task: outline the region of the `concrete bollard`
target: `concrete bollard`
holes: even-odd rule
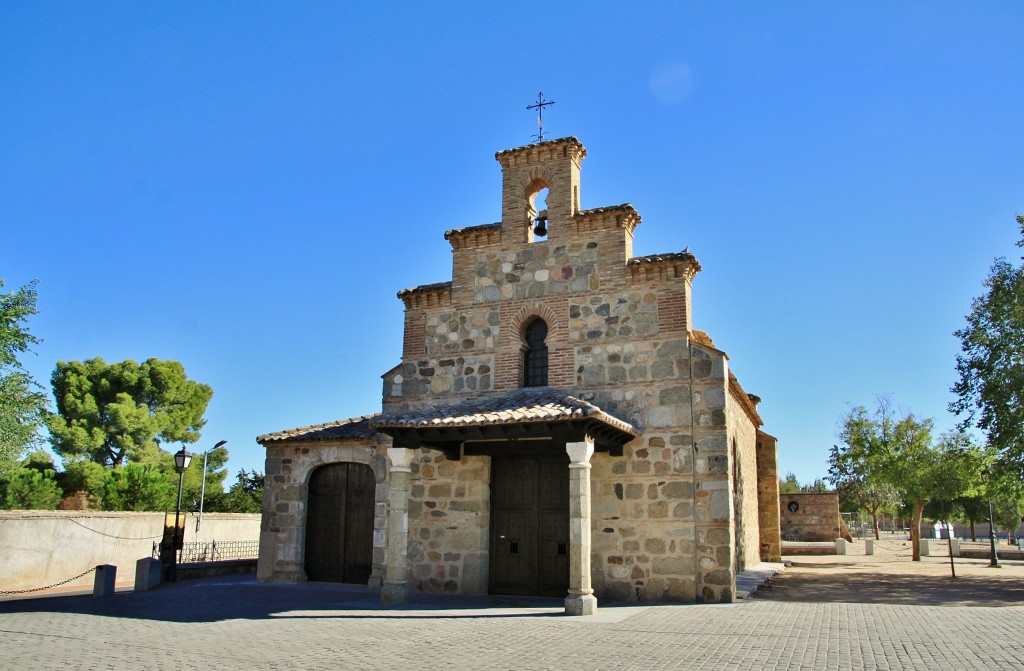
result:
[[[950,539],[950,552],[953,557],[960,557],[960,543],[959,539]]]
[[[161,584],[162,570],[162,566],[160,560],[150,557],[147,557],[137,560],[135,578],[134,591],[146,591],[157,587]]]
[[[928,539],[920,539],[920,556],[930,556],[930,544]]]
[[[865,551],[866,555],[874,555],[874,538],[869,538],[865,540]]]
[[[845,539],[841,538],[837,538],[835,542],[837,555],[847,555],[847,543]]]
[[[93,596],[98,597],[113,595],[115,592],[116,573],[117,569],[114,565],[105,564],[96,566],[95,574]]]

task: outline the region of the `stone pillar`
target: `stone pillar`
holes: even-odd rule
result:
[[[414,450],[407,448],[393,448],[387,448],[390,465],[390,487],[387,518],[387,560],[381,593],[381,602],[390,605],[398,605],[406,602],[408,593],[406,576],[407,570],[408,536],[408,500],[411,471],[410,465],[414,455]]]
[[[115,591],[117,567],[114,565],[104,564],[96,566],[94,581],[94,585],[93,596],[100,597],[113,595]]]
[[[570,459],[569,472],[570,483],[569,487],[570,503],[569,522],[570,528],[569,547],[570,545],[569,586],[568,595],[565,600],[565,614],[570,615],[591,615],[597,612],[597,600],[593,593],[591,578],[591,535],[590,460],[594,452],[593,440],[588,437],[583,442],[569,443],[565,447]]]
[[[874,538],[866,538],[865,541],[865,555],[874,555]]]
[[[759,430],[757,434],[756,451],[759,533],[761,560],[767,562],[781,562],[780,504],[777,459],[777,439]]]

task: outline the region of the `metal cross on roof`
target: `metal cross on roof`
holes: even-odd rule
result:
[[[544,137],[543,124],[543,111],[544,107],[555,104],[555,101],[544,101],[542,92],[538,92],[538,103],[526,107],[527,110],[538,109],[538,119],[537,121],[539,130],[537,134],[536,134],[531,137],[536,137],[538,141],[543,141]]]

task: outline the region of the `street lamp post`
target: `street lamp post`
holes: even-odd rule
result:
[[[199,514],[197,518],[196,533],[200,530],[202,521],[205,495],[205,483],[207,471],[207,464],[208,456],[210,452],[219,448],[229,442],[226,440],[221,440],[212,448],[204,453],[203,470],[201,489],[201,494],[199,510]]]
[[[997,568],[1001,568],[998,557],[996,546],[996,535],[994,527],[994,522],[992,502],[990,498],[988,502],[989,506],[990,541],[990,562],[989,567]]]
[[[183,480],[183,476],[191,461],[193,455],[186,451],[184,445],[179,452],[174,454],[175,466],[179,474],[178,492],[175,518],[173,551],[170,566],[168,577],[169,582],[176,581],[177,566],[179,549],[183,546],[183,539],[180,535],[180,517],[182,494]]]

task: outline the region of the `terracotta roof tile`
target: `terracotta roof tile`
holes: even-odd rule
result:
[[[605,206],[581,210],[577,214],[582,215],[599,214],[608,212],[623,211],[636,213],[636,210],[631,203],[622,203],[624,204]]]
[[[397,294],[399,298],[409,294],[422,292],[437,291],[446,289],[450,289],[452,285],[451,281],[437,283],[424,285],[400,290]]]
[[[501,222],[494,223],[468,227],[458,228],[447,230],[444,234],[444,239],[448,240],[451,236],[474,232],[501,228]]]
[[[321,424],[303,427],[257,436],[257,442],[264,445],[269,442],[314,441],[322,441],[364,439],[376,438],[379,434],[371,427],[371,421],[380,416],[380,413],[368,415]]]
[[[628,434],[639,435],[637,429],[628,423],[608,414],[596,405],[575,397],[563,390],[545,387],[518,390],[508,394],[472,399],[451,405],[433,406],[422,409],[382,415],[372,421],[371,426],[375,428],[406,428],[461,427],[559,421],[588,418],[597,420]]]
[[[540,146],[543,145],[552,145],[562,143],[572,143],[583,149],[582,143],[575,136],[568,136],[566,137],[544,141],[498,151],[495,155],[497,157],[514,152],[517,152],[527,148]]]
[[[657,263],[676,260],[688,260],[696,262],[695,256],[686,249],[682,252],[678,252],[658,254],[640,257],[636,257],[629,259],[628,264],[635,265],[653,263]]]

